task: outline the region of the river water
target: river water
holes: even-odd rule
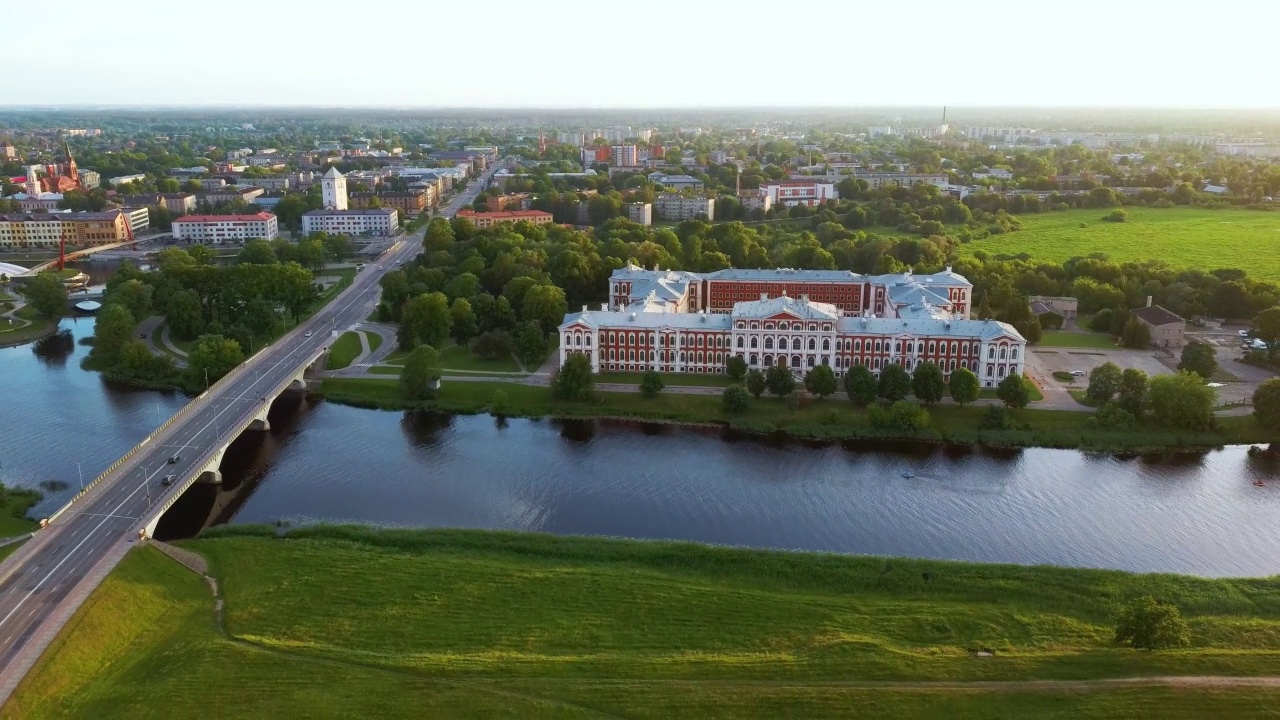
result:
[[[219,522],[353,522],[395,526],[484,528],[685,540],[748,546],[1187,573],[1208,576],[1260,576],[1280,573],[1280,477],[1275,462],[1255,459],[1238,447],[1195,455],[1128,457],[1057,450],[996,451],[916,445],[863,446],[760,439],[722,430],[612,422],[532,420],[373,411],[337,406],[289,393],[273,406],[270,433],[247,433],[233,445],[223,463],[223,486],[195,486],[162,521],[158,536],[182,537]],[[0,349],[0,482],[35,488],[42,480],[62,480],[70,487],[47,495],[35,514],[48,514],[78,489],[78,461],[87,479],[101,471],[186,401],[182,396],[113,386],[77,366],[87,349],[76,343]],[[77,338],[91,334],[91,319],[64,321]],[[1253,487],[1254,478],[1268,479],[1268,487]]]

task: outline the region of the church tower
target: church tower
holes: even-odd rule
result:
[[[348,198],[345,177],[332,165],[322,178],[322,201],[325,209],[348,210]]]
[[[69,147],[69,143],[64,138],[64,151],[67,159],[66,172],[66,176],[72,181],[74,188],[79,188],[81,185],[78,173],[78,168]]]

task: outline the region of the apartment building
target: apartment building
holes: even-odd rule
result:
[[[703,216],[709,221],[714,220],[714,199],[698,196],[690,197],[674,194],[663,194],[658,196],[653,204],[653,209],[662,220],[679,221],[693,219]]]
[[[308,211],[302,215],[302,232],[306,234],[321,232],[332,234],[386,237],[395,234],[399,229],[399,210],[391,207],[340,210],[332,209]]]
[[[553,218],[551,213],[533,210],[520,211],[476,212],[465,208],[457,213],[457,218],[470,220],[479,229],[486,229],[505,222],[529,222],[536,225],[552,224]]]
[[[350,207],[356,209],[367,209],[376,204],[383,208],[394,208],[407,217],[415,217],[433,205],[431,199],[435,194],[430,188],[398,192],[359,192],[349,194]]]
[[[249,215],[190,215],[176,219],[171,223],[174,240],[189,242],[218,244],[229,241],[242,241],[259,238],[273,241],[278,235],[278,224],[275,216],[265,211]]]

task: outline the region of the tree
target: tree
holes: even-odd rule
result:
[[[844,375],[844,388],[850,400],[857,405],[865,407],[876,401],[878,393],[877,379],[865,365],[855,365]]]
[[[726,362],[726,374],[731,380],[740,381],[744,378],[747,372],[747,365],[744,359],[735,355],[731,355]]]
[[[104,306],[99,313],[95,327],[95,341],[91,355],[106,368],[117,362],[120,348],[131,339],[137,322],[124,304],[113,303]]]
[[[1216,401],[1216,390],[1205,385],[1202,379],[1196,374],[1185,371],[1170,375],[1159,375],[1149,379],[1148,404],[1155,420],[1166,426],[1188,430],[1202,430],[1211,427],[1213,419],[1212,411]]]
[[[894,363],[890,363],[881,370],[878,385],[878,396],[893,402],[904,399],[911,392],[911,378],[901,365]]]
[[[405,398],[412,401],[421,401],[430,399],[434,393],[434,386],[441,376],[441,363],[439,354],[435,348],[429,345],[419,345],[410,352],[400,376],[400,389]]]
[[[725,389],[722,398],[723,407],[725,412],[733,414],[738,414],[744,412],[748,409],[750,401],[750,394],[747,389],[738,384]]]
[[[442,345],[449,336],[450,326],[450,310],[444,293],[423,293],[407,303],[402,313],[399,333],[400,349],[410,350],[420,343],[437,347]]]
[[[928,425],[929,420],[927,411],[915,403],[905,400],[900,400],[895,402],[888,408],[877,406],[872,407],[868,415],[869,422],[874,428],[893,431],[904,434],[913,434]]]
[[[452,335],[458,345],[465,347],[468,340],[476,335],[478,329],[476,315],[472,310],[471,305],[467,299],[459,297],[453,303],[449,311],[449,320]]]
[[[275,250],[269,241],[262,239],[254,239],[247,241],[236,257],[236,263],[242,263],[264,265],[279,263]]]
[[[1089,329],[1096,332],[1102,332],[1114,335],[1112,328],[1114,315],[1114,311],[1109,308],[1104,308],[1095,313],[1089,322]]]
[[[792,393],[795,388],[795,380],[789,369],[780,364],[769,367],[765,374],[765,383],[768,390],[771,394],[781,397]]]
[[[195,346],[188,356],[185,383],[189,389],[206,388],[206,383],[211,384],[228,373],[243,361],[244,355],[240,344],[234,340],[218,334],[208,334],[200,337]]]
[[[1258,422],[1265,427],[1274,429],[1280,426],[1280,378],[1270,378],[1259,385],[1252,395],[1252,402],[1254,409],[1254,415]]]
[[[529,321],[520,325],[515,336],[516,353],[519,358],[530,370],[534,370],[543,363],[547,355],[548,347],[545,335],[536,321]]]
[[[1171,604],[1157,601],[1152,596],[1144,596],[1128,604],[1119,615],[1115,632],[1115,640],[1117,644],[1145,650],[1169,649],[1189,646],[1191,641],[1189,625],[1182,619],[1177,607]]]
[[[471,345],[472,352],[483,360],[492,361],[510,357],[514,346],[512,338],[506,331],[498,330],[493,330],[479,334]]]
[[[1122,343],[1125,347],[1137,349],[1145,349],[1151,345],[1151,337],[1150,330],[1146,324],[1134,317],[1130,317],[1124,326],[1122,334]]]
[[[976,374],[966,368],[959,368],[952,371],[949,386],[951,398],[958,404],[962,406],[977,400],[980,393],[980,381]]]
[[[808,392],[823,398],[836,392],[838,385],[833,369],[826,365],[817,365],[806,373],[804,380],[804,386]]]
[[[1280,339],[1280,305],[1263,311],[1254,317],[1252,324],[1252,333],[1256,338],[1260,339],[1268,345],[1268,351],[1272,359],[1280,356],[1280,348],[1276,347]]]
[[[765,375],[759,369],[753,369],[747,373],[745,384],[746,388],[753,397],[758,398],[763,394],[767,386]]]
[[[151,311],[153,288],[137,278],[127,280],[108,289],[104,299],[104,304],[118,303],[126,307],[135,319],[140,320],[149,316]]]
[[[1141,419],[1146,399],[1148,376],[1144,371],[1134,368],[1124,369],[1121,381],[1117,401],[1118,406],[1129,413],[1136,419]]]
[[[1109,401],[1120,391],[1123,377],[1120,367],[1111,362],[1107,362],[1091,370],[1086,396],[1096,403],[1101,404]]]
[[[522,320],[534,320],[538,322],[544,333],[554,333],[564,320],[567,310],[567,305],[564,291],[558,287],[551,285],[535,285],[526,292],[522,301]]]
[[[1198,340],[1190,342],[1183,348],[1177,370],[1191,371],[1207,381],[1214,373],[1218,366],[1214,347],[1207,343]]]
[[[650,399],[657,397],[660,392],[664,389],[665,385],[659,373],[651,369],[645,372],[642,377],[639,387],[640,394],[645,398]]]
[[[337,234],[335,235],[326,235],[322,241],[326,252],[328,256],[337,261],[342,261],[352,256],[355,250],[355,246],[351,238],[346,235]]]
[[[194,289],[185,289],[172,293],[169,297],[164,310],[165,321],[172,333],[181,340],[193,340],[203,333],[204,327],[203,308],[199,293]]]
[[[915,397],[925,403],[930,405],[941,401],[946,391],[946,383],[943,372],[935,363],[926,362],[917,366],[912,377],[912,387]]]
[[[578,401],[588,400],[593,396],[594,378],[589,357],[582,353],[574,353],[569,355],[564,364],[553,379],[551,388],[553,397],[563,400]]]
[[[1000,382],[997,389],[997,396],[1007,407],[1017,409],[1025,408],[1030,403],[1030,388],[1029,383],[1021,374],[1015,373],[1010,375]]]
[[[61,317],[66,314],[67,306],[67,292],[65,286],[54,275],[47,273],[39,273],[22,287],[22,293],[34,309],[44,315],[52,317]]]

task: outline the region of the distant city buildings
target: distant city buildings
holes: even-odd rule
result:
[[[837,199],[839,196],[834,183],[827,181],[792,181],[770,181],[762,184],[760,188],[770,200],[772,204],[781,204],[789,207],[799,205],[814,206],[819,205],[828,200]]]
[[[646,226],[652,225],[653,221],[653,207],[652,203],[638,202],[626,203],[626,207],[627,216],[629,220],[638,224]]]
[[[648,177],[650,181],[665,188],[676,191],[688,189],[693,190],[700,190],[704,189],[704,185],[703,181],[693,176],[681,174],[675,175],[670,175],[660,172],[650,173]]]
[[[65,237],[66,244],[71,247],[92,247],[127,241],[130,237],[129,216],[119,209],[100,212],[52,212],[0,214],[0,247],[12,249],[57,249]]]
[[[636,145],[613,145],[610,150],[610,166],[633,167],[639,164]]]

